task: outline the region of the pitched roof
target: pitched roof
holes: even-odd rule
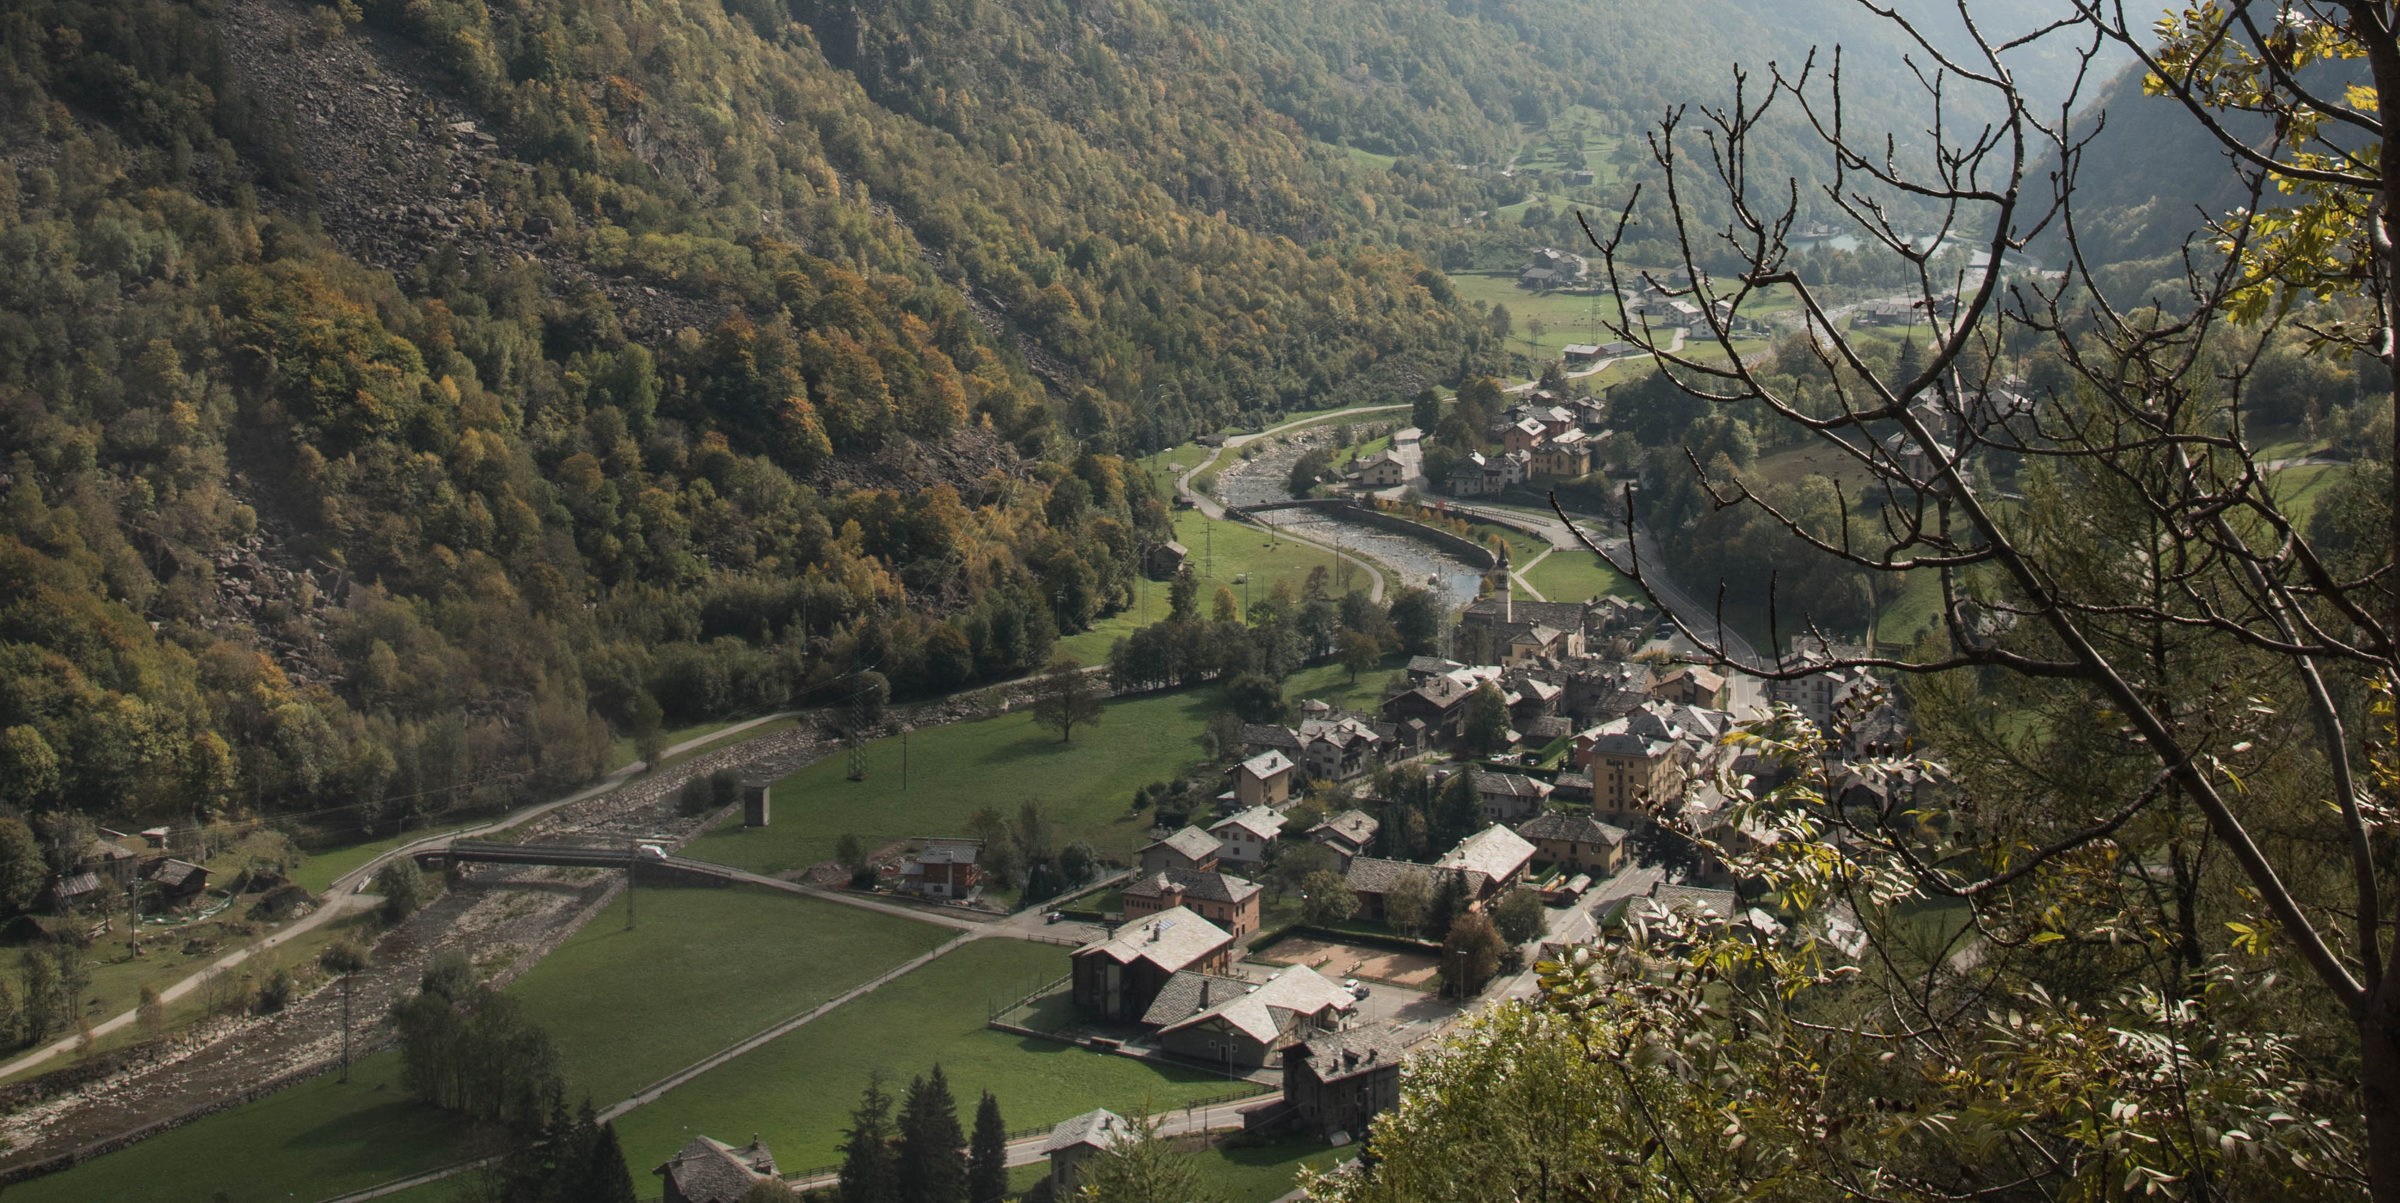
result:
[[[204,867],[185,861],[171,858],[162,862],[151,871],[150,880],[170,888],[182,887],[196,875],[204,879],[208,871]]]
[[[1253,990],[1241,991],[1162,1029],[1169,1032],[1217,1020],[1262,1043],[1271,1043],[1282,1033],[1295,1015],[1313,1016],[1354,1006],[1353,996],[1303,964],[1288,967]]]
[[[1198,827],[1188,825],[1162,840],[1156,841],[1144,848],[1145,853],[1151,848],[1165,846],[1193,862],[1207,861],[1218,854],[1219,846],[1217,839]]]
[[[1162,1027],[1176,1023],[1249,991],[1252,985],[1247,979],[1207,974],[1187,970],[1177,972],[1164,983],[1139,1022],[1147,1026]]]
[[[1063,1121],[1056,1125],[1042,1147],[1042,1154],[1047,1155],[1081,1144],[1103,1149],[1111,1148],[1132,1135],[1130,1126],[1125,1119],[1105,1109],[1096,1109]]]
[[[1366,857],[1358,857],[1351,860],[1345,874],[1345,882],[1353,891],[1369,893],[1386,893],[1405,877],[1422,876],[1430,887],[1435,879],[1435,867],[1412,862]]]
[[[1329,1083],[1398,1066],[1405,1057],[1405,1048],[1393,1034],[1379,1027],[1364,1027],[1340,1031],[1320,1031],[1285,1047],[1287,1065],[1297,1056],[1304,1059],[1314,1077],[1321,1083]]]
[[[1239,768],[1255,777],[1263,779],[1294,768],[1293,762],[1279,750],[1271,749],[1243,762]]]
[[[1279,835],[1285,823],[1283,816],[1272,809],[1264,806],[1254,806],[1220,820],[1209,828],[1210,833],[1222,835],[1222,830],[1229,827],[1239,828],[1260,840],[1273,840]]]
[[[1310,838],[1325,836],[1339,838],[1355,846],[1363,845],[1374,837],[1379,829],[1379,820],[1362,811],[1353,809],[1331,816],[1308,831]]]
[[[1190,967],[1231,944],[1234,937],[1184,906],[1178,906],[1122,924],[1107,937],[1079,947],[1073,955],[1079,958],[1088,955],[1101,956],[1125,965],[1144,960],[1171,974]]]
[[[1473,771],[1472,780],[1477,793],[1483,795],[1498,795],[1518,798],[1545,799],[1554,789],[1546,783],[1518,774]]]
[[[1621,844],[1629,835],[1626,830],[1600,821],[1587,814],[1558,811],[1547,811],[1517,826],[1516,833],[1527,840],[1554,840],[1587,843]]]
[[[1240,741],[1246,747],[1255,747],[1296,750],[1301,747],[1301,737],[1290,728],[1279,724],[1250,723],[1242,725]]]
[[[776,1173],[772,1154],[756,1137],[746,1148],[736,1148],[705,1136],[696,1136],[673,1157],[652,1171],[671,1180],[680,1196],[694,1203],[736,1203],[760,1181]]]
[[[1148,875],[1123,889],[1123,895],[1129,897],[1157,898],[1175,891],[1190,899],[1238,904],[1259,893],[1261,886],[1242,878],[1216,871],[1196,872],[1180,870],[1164,870]]]
[[[1455,868],[1482,874],[1496,881],[1522,869],[1531,859],[1536,851],[1535,847],[1504,826],[1496,824],[1465,839],[1437,860],[1437,867]]]

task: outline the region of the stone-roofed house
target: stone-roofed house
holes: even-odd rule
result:
[[[1283,1097],[1300,1129],[1328,1139],[1335,1133],[1363,1136],[1374,1116],[1397,1103],[1405,1049],[1395,1036],[1379,1028],[1359,1028],[1342,1031],[1314,1033],[1283,1048]]]
[[[1255,805],[1213,823],[1208,830],[1219,842],[1220,861],[1246,865],[1262,864],[1285,824],[1282,814],[1267,806]]]
[[[1141,854],[1141,868],[1146,872],[1173,870],[1204,872],[1215,869],[1219,856],[1220,844],[1216,837],[1197,827],[1187,826],[1145,847]]]
[[[50,908],[62,912],[68,912],[98,900],[100,879],[95,873],[85,872],[56,876],[48,891]]]
[[[205,889],[209,873],[205,867],[175,858],[167,858],[156,863],[148,872],[148,880],[158,887],[165,899],[171,903],[178,902],[191,898]]]
[[[1489,899],[1517,884],[1522,878],[1536,851],[1534,846],[1506,827],[1496,824],[1464,839],[1435,861],[1435,867],[1468,873],[1471,885],[1479,877],[1483,879],[1481,890],[1471,895],[1479,901]]]
[[[1237,941],[1257,931],[1261,924],[1260,885],[1220,871],[1195,872],[1164,870],[1142,876],[1122,890],[1124,913],[1128,920],[1181,907],[1191,910],[1228,931]]]
[[[1281,724],[1267,723],[1245,723],[1241,729],[1241,746],[1245,757],[1255,757],[1267,751],[1277,751],[1296,762],[1302,757],[1303,744],[1299,733],[1292,728]]]
[[[736,1203],[760,1183],[775,1178],[776,1168],[772,1153],[755,1135],[747,1147],[737,1148],[705,1136],[695,1136],[677,1154],[652,1171],[664,1179],[665,1203]]]
[[[1134,1129],[1124,1118],[1104,1109],[1097,1109],[1057,1123],[1041,1150],[1050,1162],[1049,1182],[1052,1199],[1072,1199],[1080,1186],[1081,1167],[1092,1155],[1115,1148],[1119,1143],[1136,1139]]]
[[[1246,978],[1185,971],[1174,975],[1163,985],[1139,1021],[1144,1027],[1159,1028],[1182,1021],[1253,988],[1255,984]]]
[[[1269,750],[1242,762],[1234,772],[1235,796],[1244,807],[1281,807],[1289,801],[1291,777],[1295,766],[1292,760],[1279,751]]]
[[[1726,695],[1726,678],[1706,666],[1684,665],[1670,672],[1651,687],[1653,696],[1688,706],[1716,709],[1723,707]]]
[[[1518,774],[1474,771],[1471,778],[1486,817],[1496,822],[1516,822],[1540,812],[1554,788],[1547,783]]]
[[[1410,467],[1402,457],[1389,450],[1383,450],[1359,459],[1353,464],[1351,474],[1359,486],[1370,488],[1383,488],[1406,483],[1411,474]]]
[[[1144,574],[1152,580],[1164,581],[1173,579],[1184,567],[1188,559],[1188,548],[1172,540],[1150,545],[1145,551],[1143,559]]]
[[[1284,968],[1267,982],[1229,993],[1218,993],[1202,982],[1204,1008],[1160,1027],[1156,1037],[1159,1046],[1177,1055],[1226,1069],[1255,1069],[1272,1063],[1280,1048],[1312,1031],[1336,1029],[1357,1003],[1350,993],[1303,964]]]
[[[1346,780],[1356,776],[1381,760],[1396,733],[1392,724],[1375,722],[1355,716],[1339,716],[1304,720],[1296,734],[1302,746],[1295,758],[1312,777],[1332,781]]]
[[[1072,1001],[1110,1020],[1133,1021],[1145,1013],[1161,988],[1175,974],[1189,969],[1218,975],[1230,968],[1235,937],[1186,907],[1175,907],[1119,925],[1110,935],[1080,947],[1072,955]]]
[[[1416,877],[1424,881],[1430,896],[1439,882],[1438,871],[1431,866],[1409,862],[1359,856],[1351,859],[1344,871],[1345,883],[1357,899],[1356,918],[1371,922],[1385,922],[1384,897],[1405,878]],[[1474,895],[1478,883],[1469,880],[1469,895]]]
[[[1354,808],[1329,817],[1306,832],[1309,840],[1329,847],[1346,863],[1352,858],[1364,855],[1372,849],[1379,826],[1378,819]]]
[[[1547,811],[1516,827],[1516,834],[1535,845],[1538,858],[1558,864],[1573,872],[1604,876],[1613,875],[1623,864],[1628,831],[1603,822],[1587,814]]]
[[[968,839],[933,838],[925,840],[922,851],[904,862],[897,890],[932,898],[947,899],[965,898],[975,890],[981,878],[977,861],[981,841]]]

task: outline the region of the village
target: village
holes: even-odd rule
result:
[[[1706,847],[1736,847],[1747,835],[1725,817],[1720,781],[1775,772],[1725,739],[1741,714],[1785,704],[1830,730],[1840,712],[1841,804],[1875,806],[1915,781],[1882,766],[1906,739],[1905,722],[1873,675],[1853,667],[1771,682],[1676,655],[1690,648],[1651,608],[1609,597],[1579,603],[1514,600],[1503,563],[1493,594],[1467,607],[1449,635],[1454,657],[1418,656],[1372,713],[1302,701],[1298,723],[1247,723],[1213,809],[1142,847],[1136,864],[1044,917],[1052,929],[1085,933],[1067,977],[992,1018],[993,1028],[1163,1063],[1209,1068],[1267,1091],[1221,1111],[1213,1126],[1351,1147],[1398,1097],[1408,1051],[1477,1005],[1531,995],[1530,965],[1563,949],[1687,907],[1794,939]],[[1142,1135],[1139,1120],[1099,1107],[1012,1147],[1012,1164],[1045,1163],[1050,1198],[1071,1198],[1086,1159]],[[729,1203],[775,1168],[765,1149],[697,1138],[659,1172],[671,1203]],[[935,836],[897,868],[892,893],[961,903],[981,893],[976,840]],[[1416,772],[1441,796],[1472,798],[1473,830],[1432,855],[1410,860],[1392,827],[1420,819],[1387,792]],[[1857,655],[1865,649],[1792,642],[1796,665]],[[1298,921],[1274,927],[1267,898],[1307,890]],[[1500,916],[1504,948],[1479,965],[1465,931],[1491,931]],[[1856,932],[1837,917],[1808,935],[1851,946]]]

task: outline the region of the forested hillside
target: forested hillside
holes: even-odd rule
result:
[[[902,693],[943,692],[1039,666],[1057,635],[1128,601],[1139,545],[1165,531],[1166,501],[1123,459],[1244,418],[1413,390],[1511,364],[1490,326],[1451,293],[1441,262],[1520,253],[1519,232],[1474,229],[1474,212],[1518,199],[1519,185],[1452,165],[1498,161],[1559,105],[1593,104],[1629,133],[1661,103],[1721,90],[1728,59],[1759,43],[1742,6],[1632,5],[1597,15],[1529,0],[1498,6],[933,0],[873,7],[762,0],[679,6],[635,0],[27,1],[0,15],[0,406],[7,519],[0,552],[0,805],[144,820],[287,811],[347,826],[548,792],[592,773],[613,736],[826,696],[825,681],[870,666]],[[1403,156],[1384,168],[1336,144]]]

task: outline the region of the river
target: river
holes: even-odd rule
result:
[[[1426,542],[1309,510],[1270,511],[1256,516],[1279,529],[1374,560],[1385,569],[1395,585],[1433,588],[1446,610],[1454,612],[1475,598],[1483,577],[1482,567]],[[1269,444],[1252,460],[1235,459],[1219,470],[1214,494],[1228,506],[1245,506],[1293,499],[1287,485],[1291,466],[1309,446],[1331,446],[1331,431],[1303,430]]]

